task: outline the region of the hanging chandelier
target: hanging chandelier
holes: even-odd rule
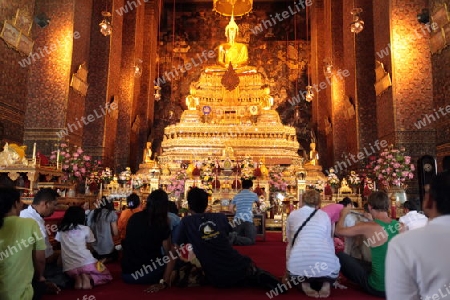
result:
[[[253,1],[254,0],[213,0],[213,11],[217,12],[223,16],[228,16],[228,17],[233,15],[238,17],[241,16],[248,14],[252,11]]]
[[[311,102],[314,98],[314,94],[312,90],[312,86],[309,85],[305,88],[307,88],[306,95],[305,94],[305,99],[307,102]]]
[[[110,21],[109,20],[111,17],[112,16],[110,12],[106,11],[102,11],[103,20],[102,21],[99,25],[100,27],[100,31],[104,36],[108,36],[111,35],[112,31],[112,26]]]
[[[360,8],[354,8],[351,12],[351,13],[353,17],[353,21],[350,25],[351,32],[357,34],[361,32],[364,28],[364,21],[361,19],[360,14],[361,14],[363,10]]]

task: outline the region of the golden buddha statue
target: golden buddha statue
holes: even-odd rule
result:
[[[319,156],[318,151],[316,151],[316,143],[312,142],[314,143],[310,143],[311,150],[310,151],[310,159],[309,164],[314,166],[318,164]]]
[[[348,193],[352,193],[352,191],[350,187],[349,188],[348,183],[345,177],[344,177],[341,182],[341,186],[339,190],[340,193],[343,194]]]
[[[200,98],[196,97],[196,89],[195,87],[191,85],[190,89],[190,93],[186,98],[186,104],[188,108],[188,110],[197,110],[197,108],[199,104],[199,99]]]
[[[225,35],[227,38],[227,43],[221,44],[219,47],[218,63],[227,68],[230,62],[234,68],[237,68],[246,65],[248,61],[248,50],[246,45],[235,41],[236,37],[239,32],[239,28],[234,20],[234,16],[231,16],[230,22],[225,29]]]
[[[152,144],[151,142],[147,142],[146,147],[144,150],[144,155],[143,159],[144,163],[150,163],[154,161],[151,159],[152,153],[152,149],[151,151]]]
[[[261,101],[261,105],[263,110],[270,110],[272,107],[274,103],[274,99],[273,98],[270,94],[270,89],[271,88],[268,87],[264,88],[264,94]]]

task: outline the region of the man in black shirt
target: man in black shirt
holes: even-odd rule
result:
[[[207,279],[209,283],[216,287],[224,288],[236,286],[256,286],[263,287],[270,290],[276,287],[280,282],[271,274],[256,267],[253,261],[248,257],[242,255],[229,244],[228,235],[232,229],[226,216],[220,213],[204,213],[208,204],[208,195],[204,190],[194,187],[188,192],[187,199],[192,215],[183,218],[174,236],[174,241],[176,245],[183,245],[190,243],[196,256],[200,263]]]

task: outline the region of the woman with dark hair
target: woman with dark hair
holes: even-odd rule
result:
[[[161,189],[153,191],[148,197],[146,208],[142,211],[134,214],[130,218],[126,229],[127,233],[122,243],[123,250],[122,269],[122,278],[126,283],[143,284],[152,284],[151,291],[155,291],[167,287],[170,279],[170,273],[173,268],[175,261],[169,253],[172,247],[171,240],[170,225],[168,217],[168,194]],[[162,247],[164,250],[164,256],[161,252]]]
[[[71,206],[65,213],[58,230],[55,239],[61,243],[61,252],[63,267],[63,271],[69,276],[75,280],[75,289],[92,289],[91,280],[94,286],[106,283],[113,280],[109,270],[96,260],[87,247],[87,243],[91,243],[95,241],[94,235],[89,227],[84,225],[85,215],[83,208],[76,206]]]
[[[127,209],[123,210],[120,215],[118,222],[118,228],[121,241],[125,238],[127,224],[130,218],[133,214],[138,212],[142,210],[141,202],[139,196],[135,193],[131,193],[127,198]]]
[[[106,259],[106,262],[117,258],[117,252],[114,248],[114,242],[113,237],[118,235],[117,219],[118,219],[117,215],[114,209],[113,201],[108,200],[104,195],[95,210],[91,211],[88,217],[87,224],[93,232],[96,240],[92,245],[94,252],[94,256],[98,259]]]
[[[0,251],[1,255],[0,264],[0,299],[5,300],[11,300],[22,299],[26,300],[39,299],[45,289],[45,279],[43,274],[45,267],[45,253],[46,245],[39,227],[35,220],[28,218],[20,218],[19,215],[21,207],[20,196],[20,192],[12,188],[0,187]]]

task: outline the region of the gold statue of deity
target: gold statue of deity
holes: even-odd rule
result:
[[[270,94],[270,89],[271,88],[268,87],[264,88],[264,94],[262,99],[261,104],[263,110],[270,110],[272,107],[274,103],[274,99],[273,98]]]
[[[151,142],[147,142],[146,147],[144,150],[144,157],[143,159],[144,163],[150,163],[154,161],[151,159],[152,153],[152,149],[151,151],[152,144]]]
[[[246,45],[241,43],[236,42],[235,40],[239,32],[239,28],[235,21],[232,15],[230,21],[225,30],[225,34],[227,38],[227,43],[221,44],[219,47],[218,63],[227,68],[230,62],[234,68],[237,68],[246,65],[248,61],[248,50]]]
[[[318,165],[319,155],[315,148],[316,148],[316,144],[314,143],[310,143],[311,150],[310,151],[310,159],[309,164],[312,165]]]
[[[196,97],[196,88],[191,85],[190,89],[190,93],[186,98],[186,104],[188,108],[188,110],[197,110],[197,108],[199,104],[199,99],[200,98]]]

